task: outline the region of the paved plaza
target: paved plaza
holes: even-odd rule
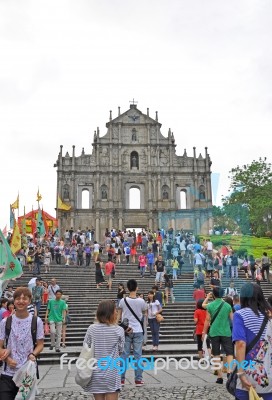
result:
[[[120,399],[136,399],[151,400],[160,399],[206,400],[225,399],[223,400],[234,399],[228,393],[225,388],[226,375],[224,375],[224,385],[215,384],[216,376],[210,371],[205,371],[197,369],[177,370],[173,366],[168,370],[159,370],[156,375],[151,371],[144,371],[144,377],[145,385],[142,387],[135,387],[134,382],[134,375],[132,370],[128,371],[126,377],[126,383],[120,395]],[[91,394],[84,394],[79,386],[75,382],[75,365],[73,364],[70,371],[65,365],[61,371],[59,365],[45,366],[40,366],[39,394],[38,399],[50,400],[83,399],[92,399]]]

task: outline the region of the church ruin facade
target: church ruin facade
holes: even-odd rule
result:
[[[118,229],[143,227],[155,230],[162,228],[166,230],[170,228],[189,230],[197,234],[207,234],[213,226],[212,213],[211,160],[206,147],[204,156],[197,156],[195,146],[193,150],[193,156],[189,157],[185,149],[182,156],[177,155],[174,135],[169,128],[166,138],[162,133],[157,111],[154,119],[150,117],[148,108],[146,114],[139,110],[135,104],[131,104],[129,109],[122,114],[119,107],[117,117],[113,119],[111,111],[109,120],[106,124],[107,131],[105,135],[101,135],[98,127],[94,134],[91,154],[85,154],[84,148],[78,157],[75,153],[75,146],[73,146],[71,155],[63,152],[62,145],[55,166],[57,170],[57,192],[64,202],[71,205],[71,209],[67,211],[57,209],[57,216],[61,233],[70,228],[79,229],[94,228],[96,240],[102,240],[105,230],[114,228]],[[139,195],[139,200],[136,209],[131,198],[136,190]],[[88,200],[83,205],[83,197]]]

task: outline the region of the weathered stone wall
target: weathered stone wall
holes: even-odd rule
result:
[[[75,145],[71,155],[67,152],[63,156],[63,146],[61,146],[57,162],[57,190],[62,199],[73,207],[68,213],[57,209],[61,232],[71,227],[84,229],[94,227],[96,231],[96,237],[102,240],[105,229],[144,226],[154,229],[172,227],[176,229],[181,227],[193,230],[197,233],[207,234],[212,225],[211,210],[212,205],[211,194],[211,161],[206,147],[204,156],[195,154],[197,149],[193,148],[193,157],[188,157],[185,149],[182,156],[177,155],[174,135],[169,128],[167,138],[161,134],[161,125],[158,121],[157,112],[155,119],[151,118],[148,111],[144,115],[133,103],[129,110],[113,119],[110,113],[110,121],[106,124],[107,132],[102,137],[98,127],[94,134],[91,154],[86,154],[83,148],[80,156],[75,156]],[[130,188],[138,188],[140,192],[140,210],[129,209],[129,192]],[[87,190],[89,198],[87,209],[82,208],[82,196]],[[180,192],[185,192],[186,202],[186,208],[181,210]]]

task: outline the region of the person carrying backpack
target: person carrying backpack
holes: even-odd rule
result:
[[[0,399],[7,400],[5,399],[14,400],[18,392],[18,388],[15,384],[12,379],[15,373],[29,360],[36,362],[37,356],[42,352],[44,345],[44,335],[43,322],[39,317],[35,317],[30,314],[27,309],[31,302],[32,295],[29,289],[25,287],[18,287],[14,293],[15,314],[10,317],[3,319],[0,324],[0,359],[3,363],[3,369],[0,378]]]

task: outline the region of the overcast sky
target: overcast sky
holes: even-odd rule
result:
[[[148,106],[152,117],[158,111],[163,133],[167,137],[168,127],[174,132],[178,155],[182,155],[185,147],[189,156],[193,155],[193,145],[202,156],[206,145],[212,161],[212,171],[218,183],[214,188],[214,203],[220,205],[221,195],[227,195],[229,187],[228,175],[232,167],[249,163],[255,158],[267,156],[270,162],[272,117],[271,113],[272,101],[271,81],[272,59],[271,47],[272,27],[272,0],[89,0],[8,0],[0,0],[0,106],[1,162],[0,229],[9,223],[9,204],[15,201],[19,190],[21,215],[25,204],[27,212],[37,207],[36,194],[39,186],[42,197],[41,206],[55,217],[56,195],[56,171],[53,167],[58,155],[60,145],[71,154],[72,145],[76,145],[76,156],[80,155],[82,147],[90,154],[94,131],[99,125],[101,136],[106,133],[105,123],[109,120],[109,110],[113,110],[113,117],[117,116],[118,105],[124,113],[134,97],[138,102],[138,108],[145,113]]]

